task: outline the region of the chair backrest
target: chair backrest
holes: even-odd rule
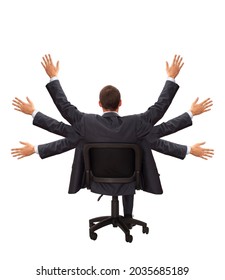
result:
[[[141,152],[140,148],[137,144],[121,143],[89,143],[84,145],[84,160],[86,176],[86,184],[89,189],[91,180],[98,183],[127,183],[135,181],[138,190],[140,187],[140,175],[142,163]]]

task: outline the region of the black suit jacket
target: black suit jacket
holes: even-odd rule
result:
[[[143,163],[143,175],[142,190],[157,194],[162,194],[162,189],[157,169],[150,147],[149,143],[154,146],[157,141],[153,141],[154,138],[158,139],[163,133],[166,134],[165,129],[163,125],[153,128],[154,124],[163,116],[172,101],[175,94],[178,89],[178,85],[172,82],[167,81],[157,102],[144,113],[136,115],[121,117],[112,112],[104,114],[103,116],[82,113],[74,106],[69,103],[64,93],[58,80],[48,84],[47,88],[53,100],[63,117],[72,124],[74,133],[73,137],[66,138],[67,144],[62,144],[65,139],[48,144],[39,146],[39,153],[42,158],[48,157],[58,144],[58,150],[64,151],[72,142],[76,144],[76,150],[73,163],[70,182],[69,193],[76,193],[80,188],[85,187],[84,182],[84,171],[82,147],[85,142],[116,142],[137,143],[142,147],[144,156]],[[179,145],[179,148],[171,146],[167,140],[167,151],[163,148],[165,154],[172,154],[180,158],[184,158],[186,154],[186,146]],[[191,120],[188,114],[183,114],[180,118],[178,122],[182,128],[191,125]],[[44,128],[43,123],[37,121],[44,117],[39,112],[33,123]],[[168,134],[173,130],[179,129],[174,121],[170,126]],[[163,144],[160,147],[160,141],[154,147],[162,149]],[[45,119],[46,124],[54,123]],[[49,131],[51,131],[50,124]],[[150,136],[152,132],[153,137]]]

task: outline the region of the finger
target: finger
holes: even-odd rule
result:
[[[212,106],[213,104],[213,102],[211,101],[207,101],[209,102],[205,102],[204,105],[205,106]]]
[[[208,98],[203,101],[203,102],[207,102],[211,100],[212,99]]]
[[[21,156],[17,158],[19,159],[17,160],[24,158],[26,156]]]
[[[20,144],[24,145],[28,145],[28,143],[27,142],[19,141]]]
[[[208,160],[210,158],[212,158],[212,156],[211,156],[206,155],[202,157],[203,159]]]
[[[206,107],[210,107],[213,106],[213,102],[211,100],[209,103],[208,101],[205,105]]]
[[[41,63],[45,70],[46,67],[44,63],[42,61]]]
[[[209,155],[213,155],[214,154],[214,150],[209,149],[205,149],[207,150],[204,150],[204,153]]]
[[[25,103],[20,99],[16,97],[15,96],[15,101],[18,103],[23,103],[21,104]]]
[[[179,64],[180,56],[179,54],[176,59],[176,64]]]
[[[203,112],[207,112],[212,110],[211,109],[204,109]]]
[[[51,55],[49,53],[48,58],[50,63],[53,64],[52,61]]]
[[[27,100],[29,104],[32,104],[32,101],[28,98],[30,97],[26,97]]]
[[[21,112],[22,112],[20,108],[18,107],[19,108],[14,108],[14,110]]]
[[[44,64],[45,68],[47,64],[47,60],[45,56],[43,57],[42,57]],[[43,64],[43,63],[42,62],[42,64]]]
[[[46,54],[44,57],[44,58],[46,65],[46,66],[50,63],[48,55]]]
[[[214,154],[214,152],[206,151],[205,151],[203,155],[208,157],[212,158]]]
[[[204,113],[205,112],[210,111],[213,104],[209,104],[205,105],[202,105]]]
[[[19,153],[15,154],[13,154],[12,157],[18,157],[22,155]]]
[[[21,153],[17,152],[16,154],[16,152],[12,154],[13,157],[17,157],[21,155]]]
[[[213,101],[209,99],[211,98],[208,98],[204,100],[199,104],[205,104]]]
[[[201,156],[202,159],[207,160],[209,159],[203,156]]]
[[[175,64],[176,63],[177,55],[175,55],[173,60],[172,64]]]
[[[194,105],[198,102],[199,98],[198,96],[193,103]]]
[[[12,105],[17,106],[19,106],[19,102],[18,102],[15,100],[13,100],[12,103]]]
[[[206,154],[205,156],[210,157],[208,158],[212,158],[214,154]]]
[[[180,66],[182,62],[183,58],[179,56],[178,57],[177,62],[178,66]]]
[[[203,106],[206,108],[212,107],[213,105],[213,103],[207,103]]]
[[[201,143],[198,143],[196,144],[200,146],[203,145],[207,142],[199,142]]]
[[[168,70],[169,66],[169,64],[166,60],[166,70]]]
[[[214,150],[212,149],[207,149],[207,152],[205,153],[212,155],[214,155]]]
[[[12,103],[12,105],[15,105],[13,106],[17,105],[18,107],[19,103],[19,102],[15,100],[13,100]]]
[[[49,55],[45,55],[46,60],[48,64],[50,64]]]
[[[21,152],[21,148],[15,148],[11,149],[12,153],[16,153]]]
[[[21,111],[20,105],[15,104],[11,104],[14,106],[14,110],[18,110]]]
[[[183,66],[185,64],[183,63],[182,63],[179,67],[180,70]]]
[[[45,53],[44,57],[46,61],[48,61],[48,57]]]

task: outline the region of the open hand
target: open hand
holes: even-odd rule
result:
[[[204,142],[200,142],[202,143],[198,143],[192,146],[191,145],[191,149],[190,153],[195,156],[207,160],[208,158],[212,158],[213,154],[214,156],[214,151],[213,149],[205,148],[200,147],[206,143]]]
[[[56,65],[53,64],[52,59],[50,54],[49,54],[42,57],[43,61],[41,63],[45,70],[47,74],[50,78],[55,77],[58,75],[59,69],[59,61],[57,61]]]
[[[172,63],[170,67],[167,61],[166,62],[166,70],[168,77],[174,78],[174,80],[179,73],[184,64],[183,61],[182,63],[183,58],[179,56],[181,55],[175,55]]]
[[[20,141],[20,145],[21,144],[25,146],[19,148],[15,148],[11,149],[11,154],[14,156],[12,157],[17,157],[19,159],[29,156],[35,153],[35,151],[34,146],[29,143]]]
[[[199,99],[200,98],[196,98],[196,100],[192,103],[190,111],[192,112],[193,116],[196,115],[198,115],[211,110],[211,106],[213,105],[213,101],[209,98],[206,99],[200,103],[197,103]]]
[[[27,96],[26,98],[28,102],[29,103],[24,102],[18,98],[16,96],[15,98],[12,102],[12,104],[15,108],[14,109],[23,113],[30,115],[34,112],[35,108],[33,103]]]

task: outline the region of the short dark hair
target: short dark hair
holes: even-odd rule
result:
[[[101,103],[103,108],[109,110],[116,110],[119,106],[120,101],[121,97],[119,90],[113,86],[109,85],[107,86],[105,86],[100,92],[99,99]]]

